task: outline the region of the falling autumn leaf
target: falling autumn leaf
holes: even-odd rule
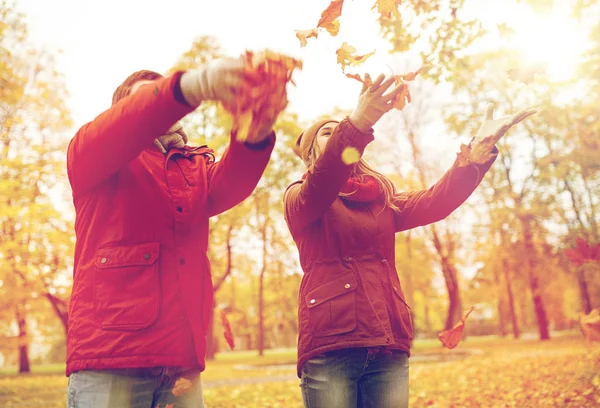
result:
[[[344,71],[347,65],[356,66],[362,63],[376,52],[373,51],[363,55],[356,55],[355,53],[357,52],[356,48],[350,45],[344,41],[340,48],[336,51],[337,57],[337,63],[342,64],[342,71]]]
[[[258,52],[247,51],[243,56],[246,66],[244,74],[246,80],[239,96],[231,106],[224,106],[225,110],[232,114],[233,118],[232,130],[236,135],[237,140],[244,142],[251,133],[259,128],[263,123],[273,121],[277,116],[287,105],[288,101],[285,87],[289,81],[293,84],[291,77],[294,70],[303,68],[301,61],[269,50]]]
[[[421,68],[413,72],[407,74],[401,75],[395,75],[395,81],[396,85],[403,84],[402,88],[400,92],[394,99],[393,103],[393,107],[398,110],[402,110],[407,104],[411,102],[411,96],[407,81],[412,81],[421,73],[423,68]]]
[[[351,79],[354,79],[362,83],[368,85],[366,86],[370,86],[372,85],[372,81],[370,77],[366,75],[364,79],[358,74],[355,73],[355,74],[346,73],[345,76]]]
[[[396,17],[400,17],[400,14],[398,8],[402,0],[376,0],[376,1],[372,8],[373,9],[377,8],[377,12],[384,18],[391,18],[392,14],[396,16]]]
[[[462,338],[465,322],[466,319],[469,315],[474,309],[473,305],[462,319],[452,328],[448,330],[443,331],[438,334],[439,339],[446,348],[452,349],[456,347]]]
[[[235,349],[234,348],[234,337],[226,314],[224,310],[221,310],[220,312],[222,323],[224,330],[224,336],[231,350]]]
[[[332,36],[336,36],[338,33],[340,28],[340,24],[338,20],[337,20],[341,15],[344,0],[332,0],[328,7],[322,12],[321,17],[316,27],[325,28]]]
[[[307,44],[307,39],[312,38],[318,38],[318,30],[315,28],[308,30],[296,30],[296,37],[300,40],[301,44],[301,47],[305,47]]]
[[[512,36],[517,32],[511,27],[510,27],[505,23],[500,23],[502,24],[497,24],[498,31],[501,38],[507,38]]]
[[[182,395],[192,390],[193,386],[193,383],[188,379],[184,377],[181,377],[176,380],[172,390],[172,394],[177,397]]]
[[[580,324],[580,328],[583,334],[585,339],[589,342],[593,342],[595,341],[600,342],[600,309],[597,308],[592,310],[589,314],[581,313],[579,318]]]
[[[542,75],[546,73],[546,71],[544,67],[540,65],[529,65],[531,66],[526,66],[514,68],[507,70],[508,76],[511,80],[523,83],[523,84],[528,85],[533,83],[536,75]]]

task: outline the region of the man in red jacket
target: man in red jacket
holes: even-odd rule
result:
[[[70,142],[67,155],[67,166],[76,214],[75,230],[77,239],[75,251],[74,280],[70,304],[67,348],[68,406],[91,408],[153,408],[173,405],[179,408],[204,407],[199,373],[205,369],[206,333],[212,309],[213,291],[207,248],[209,218],[232,208],[250,195],[261,177],[270,157],[275,141],[272,123],[267,123],[240,143],[233,134],[229,145],[220,161],[215,162],[212,150],[205,146],[187,147],[187,138],[178,121],[204,101],[215,100],[230,105],[245,85],[243,59],[225,58],[209,63],[201,70],[180,72],[168,77],[149,71],[137,71],[115,90],[112,107],[81,128]]]

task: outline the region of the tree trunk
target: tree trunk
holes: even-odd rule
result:
[[[260,220],[260,214],[262,209],[263,213],[263,222],[260,228],[262,243],[262,265],[259,278],[258,309],[258,339],[257,343],[259,357],[264,355],[265,341],[264,316],[264,280],[267,268],[268,256],[267,230],[268,226],[268,206],[266,202],[265,208],[261,209],[259,201],[261,197],[257,196],[256,198],[257,214],[257,219]],[[265,202],[269,199],[265,196]]]
[[[447,317],[445,323],[444,330],[448,330],[452,328],[457,321],[461,318],[460,313],[461,306],[459,288],[457,281],[457,275],[456,270],[447,257],[442,257],[441,263],[446,285],[449,301]]]
[[[497,290],[498,300],[497,304],[497,308],[499,327],[500,336],[505,337],[507,334],[505,310],[506,309],[504,297],[502,294],[502,284],[499,272],[498,271],[499,266],[496,262],[493,268],[493,272],[494,282],[496,286]]]
[[[213,289],[215,296],[226,280],[232,271],[232,247],[231,243],[234,225],[231,223],[228,227],[226,237],[226,255],[227,259],[225,272],[223,274],[213,285]],[[211,318],[207,328],[206,343],[206,360],[214,360],[216,354],[219,350],[217,337],[215,336],[214,331],[215,302],[214,299],[211,308]]]
[[[206,337],[206,360],[214,360],[217,352],[218,352],[218,342],[214,334],[214,328],[215,302],[211,306],[211,317],[208,325]]]
[[[18,344],[19,352],[19,374],[30,373],[30,364],[28,352],[28,337],[26,320],[24,312],[22,305],[18,305],[16,312],[16,318],[18,326],[19,332],[19,340]]]
[[[510,268],[508,260],[505,256],[502,260],[502,265],[504,277],[506,288],[508,308],[509,308],[509,313],[512,325],[513,337],[517,340],[520,336],[519,326],[516,312],[514,296],[513,295],[509,268]]]
[[[61,299],[55,296],[48,292],[44,296],[48,299],[56,315],[61,321],[66,336],[68,328],[68,307],[66,303]]]
[[[579,266],[577,269],[578,282],[579,286],[582,306],[585,313],[588,314],[592,311],[592,305],[587,283],[585,277],[584,272],[585,274],[585,269],[583,266]]]
[[[541,295],[541,291],[538,278],[536,272],[537,263],[531,228],[531,223],[529,219],[522,217],[520,220],[523,228],[524,242],[527,259],[527,264],[528,278],[538,327],[539,331],[540,340],[548,340],[550,339],[547,316]]]

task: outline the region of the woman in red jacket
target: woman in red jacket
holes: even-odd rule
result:
[[[369,87],[363,86],[356,109],[350,116],[341,121],[325,120],[314,124],[299,136],[296,147],[308,170],[302,180],[291,184],[284,195],[286,221],[299,251],[300,262],[304,273],[299,295],[298,369],[305,408],[408,407],[409,357],[413,328],[408,305],[405,300],[395,265],[395,233],[436,222],[447,217],[469,197],[495,159],[497,152],[494,144],[512,126],[535,112],[530,110],[521,112],[512,118],[492,120],[493,108],[489,109],[479,137],[474,138],[467,150],[432,188],[399,194],[390,180],[370,167],[362,158],[355,164],[346,164],[342,157],[359,157],[374,138],[372,127],[392,106],[393,99],[399,92],[399,86],[390,89],[395,79],[381,76]]]

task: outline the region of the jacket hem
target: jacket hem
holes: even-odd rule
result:
[[[69,361],[66,366],[66,374],[67,378],[73,372],[84,370],[104,370],[130,368],[172,367],[181,367],[200,368],[200,372],[205,370],[205,362],[199,362],[194,359],[172,356],[147,356],[127,357],[113,357],[73,360]]]
[[[409,339],[398,341],[392,344],[387,343],[384,338],[368,341],[362,340],[350,341],[346,341],[316,348],[299,356],[297,366],[297,374],[298,378],[301,378],[302,367],[305,362],[311,358],[323,353],[337,350],[350,348],[385,347],[396,350],[401,350],[407,352],[410,358],[410,343]]]

